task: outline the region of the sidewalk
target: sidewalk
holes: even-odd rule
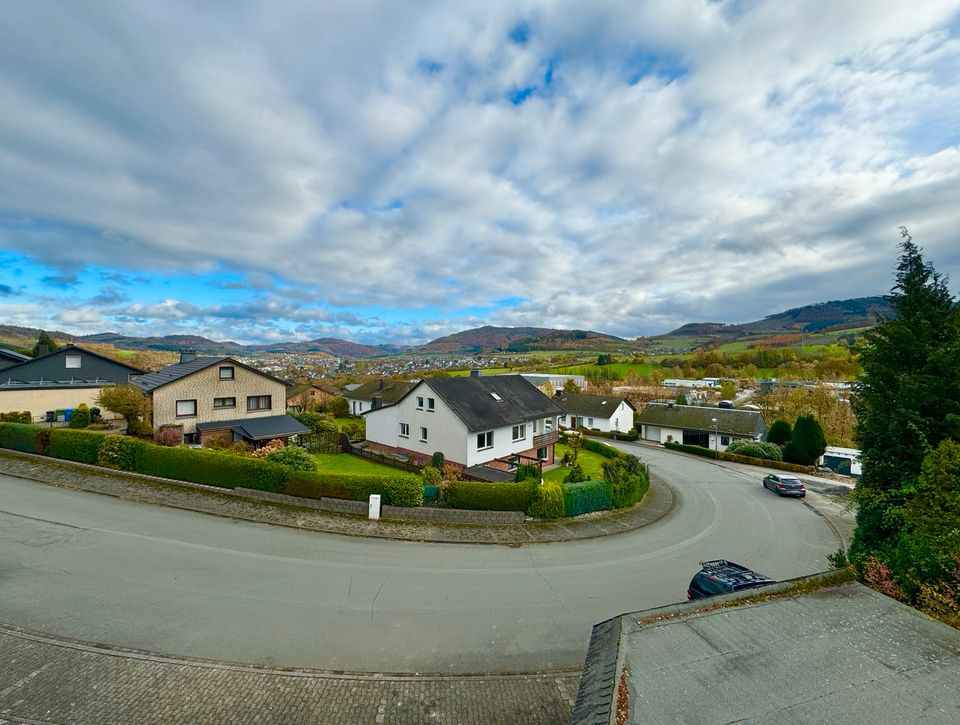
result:
[[[419,522],[372,521],[359,517],[300,508],[245,498],[229,490],[122,472],[7,450],[0,450],[0,473],[60,487],[97,493],[140,503],[166,506],[238,519],[315,531],[346,535],[444,543],[516,545],[580,540],[628,532],[653,523],[669,513],[674,503],[674,494],[665,482],[651,475],[650,490],[641,503],[629,510],[589,514],[578,518],[553,521],[531,521],[521,524],[486,525]]]
[[[568,722],[579,682],[579,672],[572,671],[496,676],[427,677],[341,673],[302,669],[279,669],[197,659],[169,657],[153,653],[85,643],[0,624],[0,723],[135,723],[143,725],[178,723],[323,723],[390,724],[453,723],[468,725],[515,723],[551,725]]]

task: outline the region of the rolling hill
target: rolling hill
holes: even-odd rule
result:
[[[497,327],[488,325],[459,332],[436,339],[412,351],[425,354],[474,354],[484,352],[525,352],[533,350],[593,350],[620,347],[631,344],[625,339],[593,331],[527,327]]]

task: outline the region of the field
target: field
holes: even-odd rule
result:
[[[597,479],[602,478],[602,463],[607,460],[602,456],[593,452],[581,449],[580,453],[578,457],[578,462],[586,475],[590,479]],[[558,467],[544,473],[543,478],[548,481],[562,482],[565,476],[569,474],[570,468],[563,466]],[[568,447],[558,442],[555,446],[555,456],[557,461],[559,461]]]
[[[400,469],[387,466],[346,453],[340,453],[326,454],[312,454],[318,463],[319,472],[368,475],[389,475],[393,476],[404,475],[404,472]]]

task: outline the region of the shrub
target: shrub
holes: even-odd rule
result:
[[[145,444],[139,472],[151,475],[227,488],[242,487],[275,492],[281,491],[287,472],[285,468],[275,463],[208,450],[185,447],[169,447]]]
[[[183,430],[182,426],[175,426],[171,425],[162,427],[154,433],[153,439],[156,444],[163,446],[180,446],[183,442]]]
[[[85,428],[91,424],[92,418],[89,407],[85,404],[80,404],[77,408],[73,410],[69,424],[69,427],[75,429],[80,429]]]
[[[332,415],[306,411],[290,412],[289,415],[297,420],[304,425],[310,428],[313,433],[320,434],[329,431],[337,431],[337,425],[335,420]]]
[[[232,435],[227,433],[221,433],[219,434],[212,435],[205,437],[202,441],[202,447],[217,450],[225,450],[232,447]]]
[[[523,464],[518,465],[515,474],[515,481],[520,481],[532,479],[539,481],[541,477],[539,466],[532,464],[521,463]]]
[[[6,422],[28,424],[32,423],[32,414],[28,411],[16,412],[12,411],[10,412],[0,413],[0,422]]]
[[[588,480],[580,464],[574,464],[563,480],[564,483],[575,483]]]
[[[527,510],[528,515],[541,518],[560,518],[564,516],[564,488],[560,483],[553,481],[546,481],[534,489],[530,504]]]
[[[253,457],[260,459],[265,458],[272,453],[281,450],[285,447],[284,441],[280,439],[272,439],[262,446],[254,449],[252,453]]]
[[[424,467],[421,471],[421,476],[425,485],[434,486],[438,486],[442,480],[442,476],[439,469],[432,465]]]
[[[583,438],[582,441],[582,448],[607,458],[618,458],[626,455],[618,449],[599,441]]]
[[[669,441],[662,444],[665,448],[689,453],[705,457],[712,458],[715,456],[714,451],[700,446],[688,445]]]
[[[647,467],[635,456],[629,455],[621,459],[604,462],[602,466],[604,477],[611,487],[612,500],[611,504],[614,509],[624,508],[636,504],[645,494],[649,487],[649,479]]]
[[[755,441],[747,439],[738,439],[731,442],[726,451],[727,453],[767,460],[782,461],[782,453],[778,445],[770,442]]]
[[[462,479],[463,475],[462,469],[454,464],[448,463],[444,463],[441,472],[443,481],[458,481]]]
[[[36,426],[12,422],[0,422],[0,447],[30,453],[44,453],[38,439],[41,432],[48,432]]]
[[[438,470],[442,470],[445,460],[445,454],[441,451],[435,451],[432,455],[431,461],[430,465]]]
[[[282,465],[295,470],[306,471],[315,471],[317,468],[317,462],[304,448],[297,446],[288,446],[272,451],[265,456],[265,460]]]
[[[338,395],[330,400],[327,405],[327,409],[334,417],[345,417],[349,415],[349,403],[345,397]]]
[[[788,421],[779,419],[772,423],[766,435],[767,442],[780,446],[784,445],[790,440],[792,433],[792,429]]]
[[[143,467],[143,458],[147,443],[138,439],[128,436],[110,435],[105,437],[99,446],[97,464],[105,467],[130,471],[141,471]]]
[[[83,463],[94,464],[98,463],[99,448],[106,435],[98,432],[75,430],[64,428],[50,431],[49,441],[46,448],[46,454],[53,457]]]
[[[587,480],[579,482],[572,483],[564,488],[564,511],[566,516],[574,516],[597,511],[610,509],[612,505],[611,485],[607,482],[602,480]]]
[[[783,452],[783,459],[791,463],[803,465],[814,465],[818,458],[823,455],[826,445],[825,435],[819,423],[811,416],[800,415],[795,424],[790,441],[785,446]]]
[[[423,490],[421,479],[414,476],[391,477],[379,475],[345,474],[292,471],[287,476],[283,491],[289,495],[317,499],[324,497],[352,500],[366,501],[372,493],[381,495],[383,504],[402,506],[415,506],[422,502]]]
[[[639,434],[636,429],[632,429],[628,432],[591,430],[590,436],[601,437],[615,440],[632,441],[637,441],[639,438]]]
[[[470,481],[459,481],[451,484],[446,493],[446,499],[451,507],[459,509],[509,511],[526,511],[530,505],[533,492],[538,485],[538,481],[505,482],[497,483]]]

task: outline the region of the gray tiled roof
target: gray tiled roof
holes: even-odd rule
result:
[[[555,402],[545,395],[534,385],[519,375],[499,375],[486,377],[427,378],[422,381],[435,392],[467,426],[470,431],[482,431],[537,419],[562,415],[563,411]],[[501,399],[496,399],[494,393]]]
[[[195,426],[199,431],[232,429],[248,439],[255,440],[306,434],[311,430],[289,415],[271,416],[235,419],[226,421],[199,423]]]
[[[402,381],[376,380],[364,384],[343,394],[345,398],[356,400],[369,401],[375,396],[381,396],[383,406],[393,405],[408,393],[418,382]]]
[[[659,403],[650,403],[635,417],[638,424],[704,431],[713,431],[712,419],[717,418],[717,429],[719,433],[741,436],[760,436],[766,431],[766,425],[760,413],[754,411],[698,406],[689,406]]]
[[[215,357],[199,357],[187,362],[175,364],[164,367],[157,371],[137,376],[131,380],[131,384],[139,388],[144,392],[149,393],[163,386],[210,367],[221,363],[228,362],[232,365],[241,367],[287,385],[289,384],[280,379],[237,361],[229,356],[217,356]]]
[[[558,395],[554,399],[565,412],[580,415],[587,415],[592,417],[609,418],[616,410],[622,402],[626,402],[631,409],[635,408],[629,401],[621,397],[586,394],[571,394],[567,395]]]

